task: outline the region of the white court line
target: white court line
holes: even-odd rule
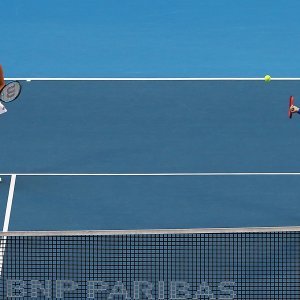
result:
[[[21,176],[299,176],[300,172],[207,172],[191,173],[185,172],[187,173],[26,173],[4,174],[0,174],[0,175],[5,176],[14,176],[12,175]]]
[[[16,179],[16,174],[12,174],[10,184],[8,197],[7,202],[5,217],[3,228],[3,232],[7,232],[8,230],[10,219],[12,205],[14,194]]]
[[[100,78],[102,77],[96,78],[47,78],[23,77],[18,78],[5,78],[5,80],[13,80],[36,81],[264,81],[264,78],[258,77],[249,78],[245,77],[244,78],[240,77],[236,77],[228,78],[224,77],[216,78],[203,78],[199,77],[199,78],[195,77],[189,78],[152,78],[148,77],[140,78]],[[287,78],[281,77],[283,78],[272,78],[272,81],[285,80],[298,81],[300,78]]]
[[[6,209],[4,223],[3,228],[3,232],[8,232],[9,225],[11,212],[12,205],[15,187],[16,179],[16,175],[14,174],[12,174],[10,184],[8,196]],[[7,238],[6,236],[2,236],[0,240],[0,276],[2,275],[2,271],[4,260],[4,254],[5,256]]]

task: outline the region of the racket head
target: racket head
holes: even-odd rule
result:
[[[0,92],[0,101],[2,101],[6,103],[11,102],[15,100],[19,97],[20,94],[22,89],[21,85],[19,81],[12,81],[4,86]]]

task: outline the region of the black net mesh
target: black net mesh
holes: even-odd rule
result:
[[[288,232],[226,233],[190,233],[102,235],[19,236],[2,237],[1,249],[3,262],[2,263],[0,290],[1,299],[155,299],[300,299],[300,267],[299,260],[300,236],[299,232],[289,231]]]

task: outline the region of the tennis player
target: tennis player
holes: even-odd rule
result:
[[[3,70],[1,66],[0,64],[0,92],[5,85],[5,82],[4,77]],[[0,102],[0,115],[7,112],[7,110],[4,105]]]
[[[0,92],[5,85],[4,77],[3,72],[1,65],[0,66]],[[0,114],[2,114],[6,112],[7,112],[7,111],[4,105],[0,102]],[[0,183],[2,182],[2,178],[0,176]]]

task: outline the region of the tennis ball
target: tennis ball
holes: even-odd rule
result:
[[[265,78],[265,82],[270,82],[271,80],[271,76],[269,75],[265,75],[264,80]]]

